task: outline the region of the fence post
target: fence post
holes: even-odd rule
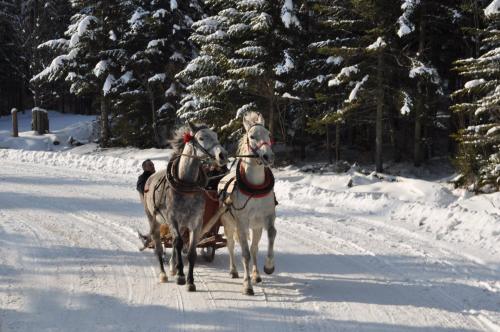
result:
[[[18,118],[17,113],[19,111],[15,108],[14,107],[11,111],[12,119],[12,136],[14,137],[18,137]]]

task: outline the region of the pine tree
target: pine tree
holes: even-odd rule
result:
[[[485,10],[488,25],[483,31],[480,48],[482,54],[478,57],[460,60],[456,62],[456,68],[461,76],[467,81],[462,88],[456,91],[453,95],[457,100],[462,100],[451,107],[453,111],[465,115],[466,127],[460,131],[458,135],[459,149],[457,159],[457,164],[464,178],[464,184],[471,184],[471,189],[485,192],[496,191],[500,190],[500,67],[498,61],[500,54],[500,4],[494,0]]]
[[[442,76],[450,78],[449,72],[452,60],[456,59],[456,46],[463,36],[460,31],[463,15],[456,3],[445,0],[402,0],[402,13],[398,20],[398,29],[397,33],[402,43],[401,48],[405,56],[408,69],[406,76],[409,80],[404,82],[405,88],[402,93],[401,104],[401,114],[410,116],[414,124],[414,146],[413,157],[415,166],[420,166],[425,155],[429,156],[432,152],[433,140],[429,132],[435,130],[436,124],[440,124],[437,120],[438,111],[445,110],[445,94],[448,88],[449,80],[445,81]]]
[[[21,98],[19,91],[21,86],[23,72],[22,65],[19,61],[22,53],[18,41],[18,32],[15,23],[18,19],[19,11],[15,0],[5,1],[0,2],[0,114],[6,113],[13,107],[20,107],[19,102]]]
[[[173,1],[151,1],[139,0],[134,2],[135,9],[128,20],[128,27],[122,41],[124,47],[130,55],[122,66],[125,73],[116,83],[114,89],[119,92],[116,101],[115,108],[127,114],[121,118],[120,125],[122,134],[114,133],[126,139],[123,144],[164,146],[168,127],[173,125],[175,121],[175,111],[178,107],[181,93],[183,89],[174,77],[194,55],[193,45],[188,40],[192,22],[200,16],[201,8],[197,0],[179,2]]]
[[[384,126],[389,127],[386,120],[394,110],[394,100],[399,94],[400,87],[399,80],[402,68],[398,61],[399,57],[398,41],[393,26],[399,14],[397,6],[395,9],[392,1],[351,0],[350,19],[347,23],[346,29],[350,32],[351,36],[344,40],[335,40],[328,45],[322,46],[322,52],[333,56],[342,57],[342,68],[327,82],[333,93],[339,93],[342,97],[339,101],[339,111],[350,125],[358,125],[359,129],[371,132],[375,126],[375,154],[376,170],[380,173],[383,169],[382,157],[383,153],[383,134],[390,130],[384,130]],[[373,141],[370,136],[369,142]]]
[[[349,44],[351,39],[356,38],[353,20],[349,19],[351,17],[349,1],[308,0],[302,4],[299,17],[303,27],[298,42],[302,46],[296,50],[298,61],[295,71],[298,75],[293,86],[293,94],[301,99],[302,103],[297,103],[294,109],[300,108],[301,116],[309,118],[308,126],[310,131],[322,134],[326,133],[326,143],[329,160],[332,160],[331,150],[330,127],[335,126],[336,130],[336,159],[340,159],[340,130],[342,122],[346,119],[340,110],[340,106],[346,94],[346,89],[338,86],[333,89],[328,83],[333,81],[344,64],[344,59],[338,49]],[[298,121],[302,124],[306,121]]]
[[[275,112],[279,98],[277,94],[281,82],[276,69],[283,62],[284,54],[287,44],[287,30],[299,25],[292,2],[287,0],[282,3],[277,1],[228,1],[212,0],[207,2],[213,15],[194,23],[193,27],[195,31],[191,38],[200,47],[200,55],[188,64],[178,77],[190,85],[186,88],[190,95],[183,100],[183,105],[177,113],[183,119],[199,119],[228,129],[240,115],[249,110],[257,109],[266,115],[271,130],[273,130]]]
[[[29,26],[31,33],[27,44],[30,48],[27,54],[29,54],[29,72],[26,77],[31,78],[34,74],[43,70],[51,61],[56,54],[44,43],[49,40],[57,40],[61,41],[72,15],[72,9],[68,0],[51,0],[43,3],[38,1],[29,1],[25,9],[29,14],[25,26]],[[61,81],[48,84],[37,84],[33,81],[30,81],[30,89],[33,96],[35,106],[39,106],[45,108],[54,108],[61,105],[64,111],[64,97],[66,94],[67,85]],[[61,51],[56,48],[56,52]]]
[[[33,77],[33,82],[44,81],[56,81],[63,78],[70,83],[70,92],[78,96],[87,96],[96,97],[100,104],[101,132],[100,145],[105,146],[109,145],[110,133],[109,115],[110,111],[110,96],[112,86],[120,75],[120,68],[119,64],[124,62],[126,51],[120,47],[120,40],[125,30],[127,13],[131,11],[131,1],[87,1],[73,0],[72,5],[79,12],[71,18],[71,24],[65,33],[69,39],[63,39],[51,40],[45,44],[52,49],[60,48],[63,53],[52,60],[51,64],[38,74]]]

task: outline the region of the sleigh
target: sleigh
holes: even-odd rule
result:
[[[201,256],[208,262],[213,262],[215,255],[215,251],[220,248],[225,247],[227,242],[221,233],[221,228],[219,204],[216,191],[205,191],[205,209],[203,219],[203,225],[200,238],[197,247],[201,249]],[[162,242],[165,248],[172,248],[173,240],[172,234],[169,229],[168,225],[162,224],[160,228],[160,234]],[[154,241],[151,240],[150,236],[139,234],[139,236],[145,246],[140,250],[144,250],[145,248],[154,249]],[[186,249],[189,243],[189,233],[187,229],[182,230],[184,243]]]

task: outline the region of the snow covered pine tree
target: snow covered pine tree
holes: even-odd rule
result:
[[[455,66],[459,72],[467,81],[462,89],[455,91],[454,97],[463,101],[453,105],[452,109],[456,112],[466,115],[466,128],[462,129],[457,136],[459,143],[459,152],[457,158],[457,164],[463,176],[463,183],[470,185],[469,189],[479,192],[499,191],[500,187],[500,68],[499,64],[500,50],[500,0],[495,0],[484,10],[487,21],[487,26],[484,30],[481,42],[482,55],[477,58],[470,58],[457,61]]]
[[[236,119],[246,111],[257,109],[267,116],[270,130],[273,130],[277,98],[276,87],[281,85],[275,68],[283,62],[284,50],[287,44],[286,35],[288,28],[298,26],[298,20],[294,14],[291,1],[263,1],[210,0],[206,2],[212,15],[192,24],[195,31],[191,38],[200,48],[200,55],[188,64],[177,76],[189,85],[187,89],[189,94],[182,102],[182,107],[177,111],[180,119],[197,119],[220,126],[224,129],[235,129]]]

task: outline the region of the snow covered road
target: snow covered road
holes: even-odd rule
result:
[[[140,252],[135,230],[147,231],[146,221],[134,187],[134,178],[129,176],[2,160],[0,170],[0,331],[265,331],[500,331],[500,259],[490,256],[486,265],[484,259],[406,228],[380,220],[380,216],[363,210],[363,195],[353,196],[352,201],[359,199],[359,211],[336,203],[337,193],[315,187],[284,171],[277,173],[278,209],[276,251],[276,273],[270,276],[263,275],[263,283],[255,286],[255,297],[241,295],[241,280],[230,279],[227,268],[228,256],[225,249],[217,250],[215,261],[207,264],[201,258],[195,270],[198,292],[190,293],[170,280],[165,284],[158,284],[158,268],[152,252]],[[266,245],[261,243],[261,263]]]

